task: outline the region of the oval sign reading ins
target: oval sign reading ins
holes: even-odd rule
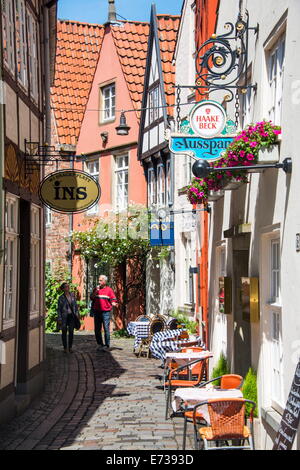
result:
[[[92,206],[97,203],[100,197],[100,187],[97,181],[89,174],[78,170],[62,170],[50,174],[44,178],[40,184],[39,193],[40,198],[45,205],[54,211],[67,213],[82,212],[87,210]]]

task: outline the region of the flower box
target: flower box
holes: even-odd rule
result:
[[[244,183],[243,181],[240,181],[233,178],[225,183],[224,184],[223,189],[224,191],[229,190],[236,190],[240,188]]]
[[[223,190],[219,190],[217,191],[209,191],[208,196],[208,201],[212,202],[215,201],[219,200],[220,198],[224,197],[224,192]]]
[[[267,148],[261,148],[258,153],[258,158],[257,163],[260,164],[276,163],[279,162],[279,146],[278,144],[276,145],[272,145],[271,147]]]

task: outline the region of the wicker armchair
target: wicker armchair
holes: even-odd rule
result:
[[[211,383],[220,379],[221,380],[220,384],[220,388],[224,390],[227,389],[240,389],[242,385],[243,381],[243,377],[239,375],[233,374],[226,374],[201,383],[199,386],[199,388],[205,387],[207,384]],[[201,424],[203,417],[201,413],[197,411],[195,418],[193,420],[193,411],[186,408],[184,415],[184,419],[183,442],[183,450],[185,450],[186,439],[187,425],[190,422],[192,422],[194,426],[194,436],[195,448],[197,441],[197,424]]]
[[[217,399],[205,401],[197,404],[193,410],[193,421],[196,422],[199,407],[207,404],[210,421],[210,426],[200,427],[198,431],[200,438],[198,448],[202,448],[205,450],[213,450],[233,448],[240,449],[249,449],[254,450],[253,427],[253,414],[256,404],[252,401],[241,398],[233,399]],[[245,406],[247,402],[251,405],[250,420],[250,429],[245,424]],[[212,447],[208,447],[208,442],[216,442],[216,446]],[[240,445],[236,445],[233,441],[238,441]],[[231,445],[228,444],[231,440]],[[247,446],[245,443],[247,440]]]
[[[148,358],[149,358],[150,352],[150,345],[153,335],[158,332],[163,331],[165,328],[165,324],[164,320],[160,318],[154,317],[151,321],[149,327],[149,334],[147,338],[143,338],[139,346],[138,353],[138,357],[139,357],[144,353],[146,353],[147,357]]]
[[[141,315],[137,317],[135,321],[140,322],[144,322],[145,320],[145,322],[149,321],[150,323],[151,319],[149,316],[145,315]]]

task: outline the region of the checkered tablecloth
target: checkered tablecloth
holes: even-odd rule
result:
[[[150,349],[152,356],[164,362],[166,353],[172,351],[177,351],[181,349],[181,345],[185,344],[190,341],[189,339],[179,340],[173,340],[172,338],[179,337],[182,332],[187,330],[183,329],[179,329],[175,330],[167,330],[154,334],[150,345]],[[197,345],[204,348],[204,344],[200,337],[196,337]]]
[[[143,322],[130,322],[127,326],[127,332],[131,335],[135,337],[134,348],[135,349],[138,347],[141,342],[142,337],[143,338],[147,338],[149,334],[149,328],[150,322],[146,321],[141,321]]]

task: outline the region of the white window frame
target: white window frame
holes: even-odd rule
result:
[[[282,309],[280,291],[280,232],[277,225],[267,228],[262,234],[260,264],[260,296],[262,328],[262,352],[264,366],[262,372],[265,381],[262,383],[263,401],[262,406],[265,408],[272,408],[280,413],[284,407],[283,384],[284,384],[283,369],[282,327]],[[271,249],[276,245],[279,247],[275,259],[279,253],[279,260],[274,260],[274,251]],[[274,292],[272,280],[277,279],[277,287]],[[276,326],[274,321],[276,318]]]
[[[115,156],[115,206],[118,211],[122,211],[127,209],[128,205],[128,200],[129,178],[129,156],[127,152],[126,154]],[[118,162],[122,162],[120,166]],[[127,159],[127,164],[125,163]]]
[[[268,117],[274,124],[279,125],[281,124],[282,112],[283,84],[285,57],[285,33],[279,37],[274,46],[267,51],[267,66],[268,88],[269,93],[268,102]]]
[[[159,113],[160,93],[160,87],[158,83],[153,89],[149,91],[149,124],[151,124],[151,123],[159,118]]]
[[[38,101],[38,24],[32,12],[27,8],[27,17],[28,39],[28,43],[29,65],[30,87],[30,95],[32,99],[36,102]]]
[[[101,99],[101,103],[100,122],[103,123],[109,122],[115,120],[116,100],[116,86],[115,82],[100,87]],[[109,92],[108,96],[105,96],[106,90]]]
[[[99,168],[99,159],[95,160],[93,160],[86,162],[86,170],[99,184],[99,173],[100,175]],[[97,203],[89,209],[86,211],[87,216],[94,216],[98,214],[99,210],[99,204]]]
[[[151,168],[148,168],[148,205],[149,207],[157,205],[156,204],[156,185],[155,170],[152,166]]]
[[[167,160],[166,163],[166,205],[172,205],[173,201],[172,188],[172,183],[171,164],[171,160]]]
[[[2,24],[3,46],[3,51],[4,63],[9,72],[14,76],[15,74],[15,24],[14,15],[13,0],[2,0]]]
[[[165,172],[163,163],[161,163],[157,165],[157,203],[158,207],[165,207],[166,203],[166,183]]]
[[[3,309],[3,328],[6,329],[15,325],[16,319],[18,292],[19,255],[19,198],[9,193],[6,196],[5,219],[5,245],[4,268],[4,291],[3,302],[4,300]],[[11,299],[11,312],[8,316],[7,308],[9,301],[9,296]],[[12,283],[8,283],[10,279]]]
[[[17,62],[17,76],[18,82],[26,91],[28,88],[28,64],[27,57],[28,47],[27,42],[26,13],[25,0],[15,0],[15,7],[16,29],[16,40]]]
[[[29,307],[30,317],[35,317],[39,315],[41,303],[41,235],[40,218],[41,210],[39,206],[32,204],[31,207],[30,235],[30,274],[29,297]]]

